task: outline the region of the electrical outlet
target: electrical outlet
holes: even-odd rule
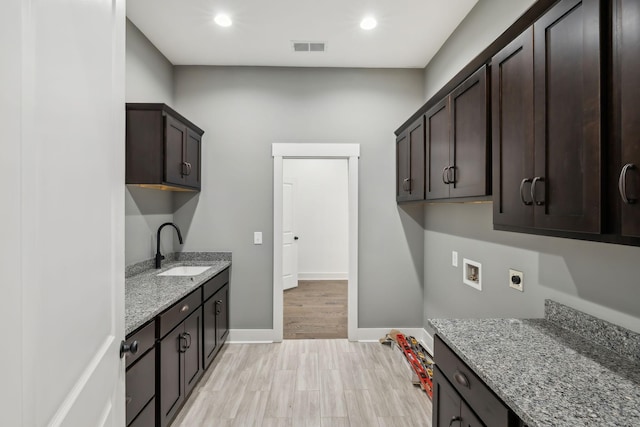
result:
[[[453,267],[458,267],[458,252],[456,251],[452,251],[452,258],[451,262]]]
[[[509,286],[514,289],[519,290],[517,291],[523,292],[523,288],[524,282],[523,273],[519,271],[513,269],[509,269]]]

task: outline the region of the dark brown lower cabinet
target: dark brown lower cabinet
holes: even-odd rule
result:
[[[153,398],[143,409],[139,414],[128,427],[155,427],[156,423],[156,407],[155,398]]]
[[[204,367],[208,367],[219,351],[226,340],[228,333],[228,293],[229,287],[227,283],[220,289],[203,304],[203,312],[204,336],[203,340],[204,356]]]
[[[434,374],[433,427],[440,427],[460,426],[469,427],[485,427],[485,426],[455,390],[451,384],[445,379],[443,374],[439,372],[436,366]]]
[[[159,393],[160,426],[167,426],[179,411],[187,396],[203,373],[201,338],[202,324],[202,309],[198,308],[159,342],[158,358],[159,362]]]
[[[521,427],[521,421],[455,353],[436,335],[434,345],[435,364],[433,382],[434,387],[433,400],[433,427]]]
[[[137,350],[135,354],[131,353],[126,353],[126,382],[125,401],[126,425],[130,427],[155,427],[155,400],[156,384],[155,380],[156,368],[155,335],[155,323],[153,321],[127,336],[127,345],[136,344]]]

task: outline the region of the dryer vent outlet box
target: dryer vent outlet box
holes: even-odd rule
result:
[[[465,258],[463,261],[463,283],[481,291],[482,290],[482,286],[481,275],[482,277],[481,263],[471,260]]]

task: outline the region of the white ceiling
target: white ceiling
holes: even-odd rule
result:
[[[127,0],[127,16],[174,65],[228,65],[326,67],[408,68],[421,68],[426,65],[478,0]],[[320,41],[328,43],[326,52],[293,52],[291,41]],[[234,24],[226,29],[213,23],[213,17],[221,11],[231,16]],[[366,14],[377,18],[378,26],[370,31],[360,30],[359,23]]]

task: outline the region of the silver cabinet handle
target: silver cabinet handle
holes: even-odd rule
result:
[[[536,188],[536,184],[539,182],[544,182],[544,178],[542,177],[534,177],[532,181],[531,188],[531,199],[533,203],[538,206],[541,206],[545,204],[545,202],[536,200],[535,196]]]
[[[447,178],[448,184],[455,184],[456,182],[456,167],[455,165],[453,166],[449,166],[447,170]],[[450,176],[449,172],[453,172],[452,177],[450,180]]]
[[[626,204],[635,204],[637,201],[637,199],[628,197],[627,192],[626,183],[626,179],[627,173],[629,169],[634,170],[637,168],[633,163],[628,163],[624,165],[621,171],[619,178],[618,186],[619,192],[623,202]]]
[[[450,184],[449,180],[448,179],[448,171],[450,167],[451,166],[447,166],[443,168],[442,175],[442,179],[444,184]]]
[[[457,370],[454,374],[454,379],[456,383],[464,387],[468,388],[470,387],[470,383],[468,379],[465,374]]]
[[[190,175],[192,171],[192,167],[191,163],[187,162],[185,162],[187,167],[187,171],[186,175],[188,176]]]
[[[463,419],[459,416],[455,416],[450,420],[449,427],[450,427],[456,422],[461,422],[462,420]]]
[[[528,206],[534,204],[532,203],[534,202],[525,200],[524,191],[524,185],[527,183],[531,183],[533,179],[529,178],[525,178],[521,181],[520,186],[520,197],[523,204]]]
[[[188,306],[190,305],[186,304],[181,308],[181,310],[179,311],[184,312],[188,311],[190,307]]]
[[[403,181],[403,190],[406,191],[411,191],[411,179],[409,178],[405,178]]]

